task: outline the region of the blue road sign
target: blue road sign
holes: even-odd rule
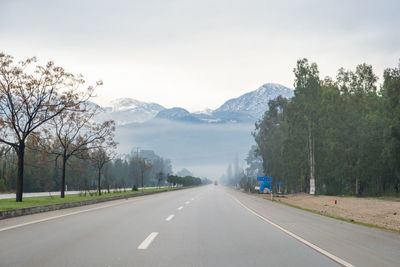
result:
[[[268,182],[272,182],[272,179],[274,178],[270,177],[257,177],[257,181]]]

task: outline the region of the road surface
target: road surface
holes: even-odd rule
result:
[[[400,235],[343,222],[295,209],[219,186],[210,185],[201,187],[103,203],[94,205],[8,219],[0,221],[0,266],[338,266],[342,265],[349,266],[400,266]]]

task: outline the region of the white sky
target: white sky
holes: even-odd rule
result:
[[[318,1],[236,1],[232,0],[172,1],[161,0],[127,1],[39,1],[0,0],[0,50],[19,59],[36,55],[42,61],[53,60],[71,72],[84,74],[88,81],[103,80],[105,85],[99,89],[96,102],[103,105],[114,98],[131,97],[139,100],[159,103],[167,107],[180,106],[192,111],[217,107],[228,99],[258,88],[264,83],[273,81],[292,88],[293,80],[292,70],[298,58],[306,57],[319,65],[321,76],[334,76],[339,66],[354,69],[358,63],[366,62],[373,65],[377,74],[381,76],[384,68],[396,66],[400,57],[400,1]]]

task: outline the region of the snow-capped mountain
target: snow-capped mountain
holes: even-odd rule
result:
[[[130,111],[142,111],[148,113],[153,113],[157,114],[161,110],[165,109],[164,107],[158,104],[154,103],[148,103],[137,100],[130,98],[120,98],[109,102],[112,106],[112,110],[113,112],[129,110]]]
[[[116,121],[117,125],[123,125],[133,123],[141,123],[152,120],[166,120],[195,123],[221,124],[222,123],[253,123],[262,118],[263,113],[268,109],[268,101],[275,98],[280,95],[290,99],[293,95],[293,90],[279,84],[267,83],[257,89],[236,98],[231,99],[227,101],[216,110],[208,109],[204,111],[190,113],[190,112],[180,107],[176,107],[168,109],[156,103],[148,103],[130,98],[121,98],[111,101],[107,107],[103,107],[104,112],[101,116],[101,119],[112,119]]]
[[[214,111],[209,109],[204,112],[199,112],[189,113],[186,109],[178,108],[166,109],[159,112],[156,117],[157,118],[179,121],[197,123],[246,123],[252,123],[262,118],[262,116],[268,108],[268,102],[273,99],[274,99],[280,95],[287,98],[291,98],[293,95],[293,90],[279,84],[267,83],[257,89],[241,96],[227,101],[220,107]]]
[[[111,119],[115,120],[118,125],[122,125],[132,123],[139,123],[147,121],[152,119],[161,111],[165,109],[164,107],[158,104],[154,103],[148,103],[137,100],[130,98],[120,98],[110,102],[109,106],[103,108],[104,112],[101,116],[104,119]]]
[[[274,99],[280,95],[286,98],[291,98],[294,94],[292,90],[282,85],[271,83],[266,83],[260,87],[256,90],[245,94],[237,98],[231,99],[227,101],[220,107],[213,112],[214,115],[220,114],[233,113],[244,113],[259,120],[267,109],[269,100]]]

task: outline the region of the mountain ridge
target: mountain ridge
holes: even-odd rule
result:
[[[190,112],[183,108],[179,107],[167,108],[157,103],[140,101],[132,98],[120,98],[110,101],[110,105],[103,107],[104,112],[101,116],[105,119],[114,119],[118,125],[122,125],[132,123],[142,123],[151,120],[156,120],[160,119],[165,120],[178,121],[188,123],[206,123],[211,124],[252,122],[253,123],[261,118],[264,113],[268,108],[268,101],[275,98],[280,95],[284,97],[289,98],[294,95],[293,90],[280,84],[272,83],[265,83],[257,89],[246,93],[236,98],[232,98],[227,100],[218,108],[214,110],[207,109],[203,112]]]

